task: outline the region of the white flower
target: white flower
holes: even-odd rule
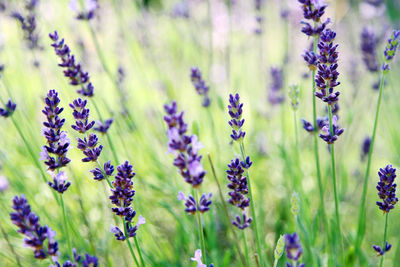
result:
[[[196,267],[207,267],[206,265],[202,263],[201,259],[202,255],[202,253],[200,249],[199,249],[195,251],[195,256],[191,258],[191,260],[197,262],[197,263]]]
[[[179,191],[178,196],[179,197],[177,197],[179,201],[184,200],[186,200],[186,198],[183,192],[181,191]]]
[[[139,226],[146,223],[146,222],[145,218],[141,215],[139,215],[138,220],[136,225]]]

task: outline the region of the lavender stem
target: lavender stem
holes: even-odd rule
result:
[[[199,236],[201,245],[202,254],[202,258],[206,265],[207,265],[207,261],[205,243],[203,229],[202,221],[200,212],[196,212],[197,221],[198,227]],[[198,190],[195,190],[194,195],[197,204],[198,202],[199,204],[199,194]]]
[[[10,250],[15,257],[16,261],[17,262],[13,262],[15,263],[20,267],[22,267],[19,256],[18,255],[14,249],[14,248],[10,241],[6,232],[2,226],[0,224],[0,229],[4,238],[6,241],[10,249]]]
[[[245,233],[245,229],[244,229],[240,232],[242,232],[243,243],[245,252],[246,262],[247,266],[251,266],[250,263],[248,250],[247,241]]]
[[[126,240],[131,254],[135,262],[137,267],[141,266],[140,265],[134,252],[131,244],[129,238],[126,239]],[[124,218],[122,218],[122,222],[124,226],[124,233],[126,237],[127,235],[127,229],[126,224]]]
[[[371,139],[370,149],[369,150],[366,170],[364,180],[362,196],[358,224],[357,238],[356,239],[355,250],[356,256],[358,252],[365,232],[365,206],[369,175],[371,162],[374,145],[377,128],[380,109],[383,93],[383,89],[385,77],[385,73],[383,71],[380,80],[379,92],[375,117],[373,131]]]
[[[73,255],[71,243],[69,232],[69,228],[68,226],[66,214],[63,198],[63,194],[60,194],[60,199],[63,215],[64,228],[67,241],[68,249],[68,253],[71,261],[73,261],[74,258]]]
[[[382,248],[385,248],[386,244],[387,233],[388,223],[388,218],[389,212],[387,212],[385,218],[384,237],[383,235],[383,244]],[[383,266],[384,254],[381,257],[380,263],[380,267],[382,267]]]
[[[139,244],[137,240],[137,238],[135,235],[134,239],[135,245],[138,252],[142,267],[145,267],[145,265],[142,255],[141,250]]]

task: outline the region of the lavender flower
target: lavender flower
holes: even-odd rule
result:
[[[45,99],[45,106],[42,111],[45,116],[47,121],[43,122],[44,127],[42,131],[43,134],[47,140],[47,145],[43,146],[40,154],[41,158],[45,163],[51,171],[61,168],[67,165],[71,161],[67,157],[67,153],[69,149],[70,144],[70,140],[68,137],[66,132],[61,130],[66,120],[59,117],[64,109],[61,107],[59,107],[60,100],[58,94],[55,90],[50,90],[47,95]]]
[[[364,27],[361,33],[361,48],[363,59],[364,62],[367,68],[370,72],[377,72],[379,68],[379,64],[377,59],[376,50],[379,40],[375,35],[374,31],[366,27]]]
[[[233,222],[231,223],[239,229],[243,230],[248,227],[249,227],[252,221],[252,218],[247,216],[245,212],[243,212],[241,217],[237,215],[235,219],[235,220],[231,221]]]
[[[27,247],[31,247],[34,251],[34,257],[38,259],[45,259],[51,256],[56,256],[58,252],[58,242],[54,239],[55,233],[50,227],[46,226],[41,226],[39,223],[39,217],[33,212],[24,195],[19,196],[21,197],[15,196],[13,199],[13,205],[12,207],[15,212],[9,213],[13,224],[19,228],[18,232],[26,236],[24,242]]]
[[[96,168],[90,171],[91,173],[92,171],[95,180],[100,181],[108,177],[112,176],[112,175],[114,171],[114,166],[110,164],[112,163],[109,161],[105,163],[104,166],[103,170],[99,169],[101,168]]]
[[[201,163],[202,156],[198,155],[198,150],[204,146],[198,141],[196,134],[191,136],[186,135],[187,129],[187,125],[183,119],[183,112],[177,113],[177,105],[175,101],[170,105],[165,105],[164,107],[167,114],[164,119],[168,126],[167,134],[169,138],[168,145],[168,151],[175,155],[174,165],[178,168],[180,173],[187,183],[191,184],[194,188],[198,188],[201,184],[206,173]]]
[[[204,97],[203,100],[202,104],[204,107],[208,107],[210,104],[210,99],[208,95],[209,88],[205,83],[205,82],[202,77],[202,75],[200,71],[197,67],[192,67],[191,70],[191,79],[192,83],[196,90],[198,94]]]
[[[188,19],[190,16],[190,10],[189,5],[187,0],[181,0],[181,1],[174,5],[172,9],[171,14],[173,18],[181,18]]]
[[[202,251],[199,249],[195,251],[195,256],[191,258],[191,260],[196,262],[197,263],[196,267],[207,267],[207,265],[202,263],[202,259],[201,261],[202,255]],[[209,267],[214,267],[213,263],[212,265],[211,263]]]
[[[77,138],[78,143],[77,144],[77,148],[81,150],[86,157],[82,159],[82,162],[89,162],[91,161],[96,162],[100,155],[103,147],[104,146],[100,145],[98,147],[98,138],[95,134],[91,133],[88,138],[88,140],[85,136],[83,139],[79,138]]]
[[[70,104],[70,106],[73,110],[73,114],[75,121],[75,125],[70,126],[78,132],[83,134],[90,130],[94,125],[96,123],[93,121],[89,122],[88,120],[89,116],[89,109],[86,108],[87,100],[83,100],[79,98],[72,101],[74,102]]]
[[[298,109],[299,103],[299,96],[300,92],[299,87],[297,84],[293,84],[289,86],[290,89],[288,94],[291,101],[290,102],[293,110],[296,111]]]
[[[340,92],[334,92],[333,89],[341,83],[337,81],[339,74],[337,70],[338,66],[337,62],[338,60],[338,54],[337,50],[338,44],[334,45],[333,42],[336,36],[336,33],[330,29],[326,29],[321,35],[320,40],[321,40],[318,45],[319,51],[319,60],[318,71],[316,75],[315,80],[317,87],[320,91],[319,91],[314,94],[323,101],[331,105],[338,101],[338,97],[340,94]]]
[[[84,11],[80,11],[79,3],[77,2],[81,0],[71,0],[69,4],[69,7],[78,14],[76,18],[79,20],[90,20],[95,17],[97,11],[99,7],[98,2],[97,0],[86,0],[84,6]]]
[[[70,182],[66,182],[66,176],[65,172],[60,172],[56,174],[53,174],[53,182],[48,181],[48,185],[56,191],[61,194],[63,194],[68,188],[71,184]]]
[[[145,222],[144,218],[140,216],[136,225],[132,225],[132,219],[136,216],[136,212],[132,206],[133,199],[135,192],[133,189],[133,183],[132,179],[135,175],[132,165],[131,166],[127,160],[125,163],[117,167],[118,172],[115,179],[112,183],[113,187],[111,190],[112,194],[110,197],[111,202],[116,206],[111,209],[118,216],[123,217],[127,231],[126,235],[123,234],[121,230],[117,227],[112,227],[112,231],[115,235],[118,240],[122,241],[127,238],[136,236],[136,232],[139,226]]]
[[[37,0],[30,0],[26,2],[25,7],[27,14],[26,16],[18,12],[13,12],[11,16],[20,22],[22,30],[24,35],[24,39],[26,42],[29,49],[34,50],[41,50],[42,48],[39,43],[39,34],[37,31],[37,27],[35,10],[39,1]]]
[[[256,20],[257,25],[254,31],[255,34],[260,35],[261,35],[263,31],[262,27],[262,23],[264,19],[262,15],[262,8],[264,4],[264,0],[255,0],[255,9],[257,14],[255,18]]]
[[[306,62],[308,66],[310,71],[313,71],[317,69],[318,61],[318,60],[317,56],[314,51],[305,51],[303,55],[304,61]]]
[[[16,104],[11,101],[11,97],[6,104],[4,108],[0,108],[0,116],[6,118],[12,115],[16,109]]]
[[[363,142],[362,145],[361,159],[364,160],[367,155],[369,154],[371,142],[371,138],[370,137],[366,137]]]
[[[333,144],[344,131],[344,129],[340,128],[339,127],[337,124],[337,116],[333,116],[332,123],[332,133],[331,135],[329,123],[328,125],[327,123],[322,129],[323,133],[320,133],[319,136],[322,139],[328,144]]]
[[[387,44],[384,51],[385,61],[382,66],[382,71],[386,72],[390,69],[389,66],[388,62],[390,62],[393,58],[395,55],[397,48],[399,44],[400,38],[400,30],[394,30],[391,36],[388,40]]]
[[[396,189],[397,185],[394,182],[396,175],[396,169],[391,167],[393,166],[388,164],[385,168],[381,168],[378,173],[380,179],[377,184],[378,196],[382,201],[375,202],[381,210],[385,213],[390,212],[398,201],[398,199],[396,196]]]
[[[285,236],[285,246],[286,254],[287,258],[293,262],[294,263],[291,263],[287,262],[286,266],[289,267],[303,267],[305,266],[304,262],[303,264],[299,264],[298,262],[302,254],[303,250],[300,241],[299,236],[295,233],[291,234],[293,235],[287,234]]]
[[[0,193],[4,192],[8,189],[10,184],[9,183],[9,182],[6,177],[2,176],[0,176]]]
[[[211,199],[212,195],[211,193],[202,195],[198,204],[195,199],[192,195],[189,194],[187,198],[186,197],[183,193],[183,192],[180,191],[178,195],[178,200],[181,201],[181,200],[185,201],[185,205],[186,207],[185,212],[186,212],[193,215],[194,214],[198,211],[202,213],[209,211],[210,207],[212,203]]]
[[[241,129],[243,125],[245,120],[243,118],[242,120],[243,107],[243,103],[240,102],[240,98],[239,94],[235,94],[235,96],[231,95],[230,93],[229,99],[228,112],[231,118],[232,119],[228,122],[231,127],[232,127],[232,131],[231,138],[235,141],[242,141],[245,135],[245,132]]]
[[[97,122],[97,127],[94,128],[94,130],[104,134],[107,133],[108,130],[113,122],[113,121],[112,117],[111,119],[108,119],[104,121],[104,123],[100,121]]]
[[[70,85],[81,87],[76,91],[80,94],[84,96],[92,97],[94,93],[94,88],[89,78],[89,74],[83,71],[80,63],[75,63],[75,56],[71,54],[71,51],[69,47],[62,38],[60,41],[57,31],[53,31],[55,32],[48,35],[53,42],[52,46],[53,46],[57,56],[61,57],[61,62],[59,66],[65,69],[63,74],[70,79]]]
[[[271,67],[270,72],[271,77],[272,81],[271,83],[269,92],[268,97],[269,102],[273,105],[279,104],[283,102],[285,98],[281,95],[279,93],[283,86],[283,70],[277,67]]]
[[[234,160],[232,160],[230,164],[228,164],[229,169],[226,171],[227,175],[227,179],[231,182],[226,186],[233,191],[227,193],[231,198],[227,201],[231,204],[243,210],[249,206],[251,200],[247,197],[248,191],[248,185],[247,178],[244,174],[244,167],[245,163],[240,161],[238,157]]]
[[[311,23],[306,21],[300,21],[303,25],[302,32],[309,36],[315,36],[320,34],[324,30],[326,26],[330,21],[328,18],[325,22],[321,22],[321,18],[324,14],[327,6],[323,0],[298,0],[299,3],[302,4],[303,16],[306,20],[311,20]]]
[[[56,260],[55,265],[51,265],[50,267],[77,267],[79,262],[80,264],[81,262],[82,267],[97,267],[98,265],[98,261],[97,257],[93,256],[90,255],[86,253],[84,258],[79,254],[77,252],[75,248],[72,249],[73,253],[74,263],[70,260],[65,261],[62,265],[57,261]]]
[[[377,256],[381,256],[383,255],[391,249],[392,245],[387,241],[386,240],[385,247],[381,248],[380,246],[374,245],[373,244],[373,249],[377,252]]]

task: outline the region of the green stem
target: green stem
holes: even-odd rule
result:
[[[198,230],[200,242],[202,253],[202,257],[203,261],[207,266],[207,261],[205,243],[203,229],[201,217],[200,211],[199,213],[197,210],[196,214],[197,218]],[[199,195],[198,190],[195,190],[194,195],[195,195],[196,203],[199,203]]]
[[[339,241],[340,253],[342,262],[343,264],[343,239],[341,231],[340,222],[339,209],[339,205],[337,189],[336,173],[335,158],[335,153],[334,146],[333,142],[330,146],[331,150],[331,157],[332,179],[334,191],[335,209],[335,211],[337,233],[339,237]],[[334,135],[333,130],[332,114],[332,110],[331,105],[328,105],[329,120],[330,134],[332,136]]]
[[[138,252],[142,267],[145,267],[145,265],[142,255],[141,250],[139,244],[137,240],[137,238],[135,235],[134,239],[135,245]]]
[[[255,234],[257,245],[257,251],[261,266],[264,266],[263,261],[263,256],[262,252],[260,239],[258,231],[257,220],[257,218],[255,210],[254,200],[252,191],[250,175],[248,170],[246,170],[247,179],[248,184],[248,188],[250,200],[250,204],[251,210],[253,217],[253,222],[254,222],[253,226]],[[243,139],[240,143],[240,148],[243,162],[245,159],[245,153]]]
[[[316,110],[316,99],[315,95],[316,91],[316,84],[315,80],[316,70],[312,70],[312,89],[313,111],[313,117],[314,133],[313,132],[314,139],[314,153],[316,168],[317,176],[317,180],[319,192],[320,204],[320,210],[324,224],[326,232],[330,232],[328,230],[328,223],[326,215],[324,196],[324,192],[322,183],[319,157],[318,138],[318,130]],[[318,40],[315,36],[314,38],[314,42],[313,49],[314,53],[316,53]]]
[[[68,226],[66,212],[62,194],[60,194],[60,199],[63,215],[64,226],[65,234],[67,241],[68,249],[71,262],[72,261],[74,260],[73,254],[70,237],[69,232],[69,228]]]
[[[245,229],[240,230],[242,231],[242,235],[244,248],[245,252],[246,262],[247,266],[251,266],[250,263],[248,250],[247,241],[245,233]]]
[[[223,205],[223,207],[225,214],[227,218],[228,224],[230,220],[228,209],[228,208],[225,201],[223,196],[221,187],[217,177],[215,169],[210,153],[207,153],[208,158],[211,168],[212,173],[217,185],[220,198]],[[231,233],[232,232],[234,236],[234,242],[235,240],[237,250],[240,258],[241,258],[242,262],[243,263],[247,262],[247,266],[249,266],[248,263],[249,262],[245,260],[240,249],[239,243],[239,239],[236,233],[232,227],[228,227],[228,229],[232,229]],[[246,257],[248,257],[248,253],[246,251]]]
[[[380,81],[379,92],[375,117],[370,147],[368,155],[367,165],[364,180],[362,195],[360,210],[359,214],[358,227],[356,242],[355,247],[355,254],[359,256],[359,251],[363,238],[365,231],[365,205],[368,185],[368,181],[369,175],[372,156],[375,140],[378,122],[381,103],[382,98],[383,94],[383,90],[385,77],[385,73],[383,71]]]
[[[127,235],[127,228],[125,222],[126,221],[122,218],[121,217],[122,221],[122,222],[124,226],[124,235],[125,235],[128,246],[133,259],[134,259],[135,262],[137,267],[140,267],[140,265],[136,256],[134,252],[131,244],[129,239]]]
[[[386,212],[385,221],[384,233],[383,240],[382,250],[385,249],[386,243],[387,234],[388,222],[388,218],[389,212]],[[382,267],[383,266],[384,254],[381,257],[380,263],[380,267]]]
[[[3,236],[7,243],[10,249],[10,250],[14,256],[16,260],[17,265],[20,267],[22,267],[19,256],[18,255],[14,249],[14,248],[10,241],[6,232],[2,226],[0,224],[0,229],[3,235]]]

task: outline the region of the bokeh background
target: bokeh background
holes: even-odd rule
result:
[[[310,73],[301,56],[312,42],[301,31],[302,10],[296,0],[264,0],[260,10],[255,9],[255,1],[236,1],[211,0],[211,11],[204,0],[136,0],[99,0],[99,7],[94,18],[89,22],[75,19],[77,14],[68,0],[40,0],[36,12],[40,48],[32,50],[27,47],[20,24],[10,15],[15,11],[24,12],[25,0],[4,1],[0,2],[0,64],[4,64],[1,80],[0,95],[3,100],[11,97],[18,105],[14,116],[37,155],[45,141],[41,133],[43,99],[50,88],[60,92],[61,105],[65,107],[66,128],[76,148],[75,135],[70,128],[73,118],[68,105],[78,96],[57,65],[59,61],[52,48],[48,33],[57,30],[89,73],[95,88],[95,98],[104,117],[115,119],[110,131],[120,159],[128,160],[133,164],[136,174],[134,208],[147,219],[137,234],[148,266],[195,266],[190,260],[198,246],[195,217],[186,214],[177,197],[178,191],[188,191],[188,187],[172,164],[173,158],[167,151],[166,125],[163,121],[163,104],[176,100],[192,133],[197,134],[204,147],[201,151],[204,166],[208,173],[202,188],[213,193],[213,208],[204,216],[208,258],[217,266],[242,266],[227,228],[232,227],[223,214],[215,180],[212,176],[207,154],[212,157],[224,196],[227,192],[226,166],[239,151],[230,143],[227,107],[229,94],[239,92],[243,100],[246,137],[246,150],[254,162],[251,170],[256,209],[266,260],[273,262],[273,249],[280,234],[294,232],[295,222],[290,211],[290,198],[293,192],[300,192],[301,218],[313,244],[312,254],[319,259],[319,266],[325,266],[327,256],[322,244],[323,232],[319,231],[318,196],[311,134],[302,129],[301,118],[312,121],[312,93]],[[380,79],[378,74],[368,72],[362,60],[360,35],[364,26],[372,27],[379,39],[377,54],[382,61],[385,42],[393,28],[400,27],[400,0],[329,1],[326,17],[330,17],[339,42],[340,122],[345,131],[336,144],[339,197],[346,256],[350,262],[354,255],[353,241],[356,233],[363,178],[366,162],[361,159],[361,146],[365,137],[371,135],[378,91],[372,87]],[[10,120],[0,118],[0,182],[9,185],[2,187],[0,194],[0,222],[25,266],[47,266],[48,263],[35,260],[30,249],[24,247],[22,239],[9,219],[11,200],[15,194],[25,194],[41,221],[56,230],[62,258],[66,258],[66,241],[63,235],[62,216],[48,185],[44,183],[21,138]],[[89,170],[94,167],[80,162],[81,152],[75,148],[68,153],[72,161],[67,170],[72,186],[64,197],[73,228],[72,241],[74,248],[97,255],[102,266],[133,266],[126,245],[116,240],[109,230],[113,220],[105,186],[93,180]],[[400,150],[399,60],[394,59],[387,79],[368,186],[366,235],[362,247],[365,266],[376,266],[378,260],[371,244],[381,244],[384,216],[375,204],[378,199],[375,187],[378,180],[377,170],[389,163],[400,168]],[[390,216],[388,236],[393,248],[385,257],[385,266],[400,266],[400,214],[397,206]],[[328,218],[333,218],[334,211],[329,152],[321,140],[320,155]],[[211,106],[206,110],[190,81],[190,69],[193,65],[199,67],[210,88]],[[270,71],[273,66],[283,69],[283,89],[278,93],[286,98],[282,104],[274,105],[268,99],[272,81]],[[299,84],[300,102],[295,121],[288,96],[289,84]],[[0,238],[0,266],[16,266],[8,244]],[[295,123],[298,127],[300,162],[295,162]],[[113,158],[103,135],[100,141],[104,144],[103,161]],[[325,106],[317,100],[318,115],[325,116]],[[254,250],[254,242],[249,232],[249,247]],[[119,82],[119,90],[114,86],[113,79]],[[297,189],[292,181],[299,181]],[[255,19],[262,16],[261,24]],[[92,119],[98,119],[93,111]],[[284,258],[278,266],[284,266]]]

